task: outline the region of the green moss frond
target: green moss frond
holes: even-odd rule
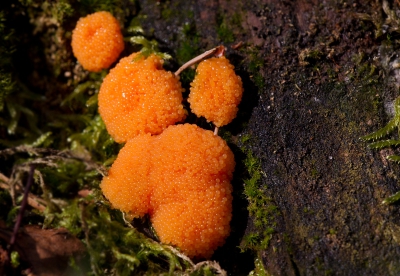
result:
[[[372,149],[381,149],[383,148],[395,146],[396,147],[400,145],[400,140],[388,139],[390,140],[386,140],[374,142],[369,144],[368,147]]]
[[[377,140],[391,133],[395,128],[399,129],[400,125],[400,97],[397,97],[394,103],[394,107],[395,113],[394,117],[386,126],[375,132],[361,138],[366,141]],[[390,139],[384,140],[374,142],[369,144],[368,147],[372,149],[380,149],[388,147],[396,147],[400,146],[400,140],[394,139]],[[383,202],[383,204],[391,204],[396,202],[400,200],[400,191],[395,194],[387,198]],[[394,161],[392,162],[400,163],[400,155],[391,155],[387,156],[387,160]]]
[[[397,122],[395,119],[391,119],[388,124],[384,127],[368,135],[361,137],[362,140],[366,141],[377,140],[382,138],[390,134],[397,126]]]
[[[400,163],[400,156],[396,155],[389,155],[391,156],[387,156],[387,160],[394,161],[392,162]]]
[[[394,109],[395,111],[394,118],[389,121],[386,126],[368,135],[359,138],[365,141],[377,140],[382,138],[388,135],[392,132],[393,132],[396,127],[398,128],[400,124],[400,97],[397,97],[394,103]],[[386,147],[383,145],[387,144],[387,146],[397,146],[397,145],[394,141],[396,140],[388,140],[384,143],[373,143],[368,146],[371,148],[379,148]]]
[[[389,121],[386,126],[368,135],[361,137],[362,140],[366,141],[377,140],[382,138],[388,135],[392,132],[393,132],[396,127],[399,128],[400,124],[400,97],[397,97],[394,103],[394,112],[395,110],[394,118]],[[384,141],[380,141],[369,144],[369,147],[374,149],[378,149],[391,146],[397,146],[399,145],[399,141],[392,139],[391,139]]]
[[[172,58],[169,54],[161,52],[158,48],[158,44],[156,40],[149,40],[143,36],[133,36],[128,40],[133,44],[142,46],[140,52],[142,56],[147,57],[153,54],[154,54],[165,60],[171,59]],[[137,56],[134,61],[141,58],[139,57],[141,56]]]
[[[387,198],[382,201],[382,204],[392,204],[398,202],[400,199],[400,191],[399,191]]]
[[[119,150],[121,146],[114,141],[108,133],[104,123],[99,114],[97,114],[88,122],[86,127],[79,133],[75,133],[69,136],[68,140],[71,146],[71,149],[79,154],[83,154],[84,155],[88,154],[96,160],[98,160],[104,163],[110,163],[109,161],[114,159]]]

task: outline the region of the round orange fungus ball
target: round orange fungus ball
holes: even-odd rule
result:
[[[141,135],[127,142],[110,170],[109,175],[102,180],[101,187],[102,191],[114,207],[118,208],[135,216],[141,216],[145,213],[149,213],[152,224],[162,242],[172,244],[177,246],[190,257],[210,258],[217,247],[221,246],[229,234],[232,208],[232,187],[230,183],[234,169],[235,163],[233,154],[224,140],[210,131],[202,129],[194,125],[185,124],[168,127],[160,136]]]
[[[72,49],[75,56],[84,68],[89,71],[97,72],[108,68],[114,62],[115,62],[124,48],[124,42],[119,23],[113,15],[105,11],[100,11],[79,19],[75,28],[72,34]]]
[[[242,98],[243,88],[241,78],[234,73],[234,66],[223,56],[218,58],[212,58],[202,61],[198,66],[196,70],[196,75],[192,83],[188,100],[190,104],[191,109],[196,115],[205,117],[207,121],[211,121],[218,127],[228,124],[235,118],[238,110],[238,106]]]
[[[171,125],[184,119],[186,114],[182,104],[182,94],[183,90],[178,78],[172,73],[163,69],[163,60],[154,54],[146,58],[139,54],[135,53],[127,57],[122,59],[110,72],[104,79],[99,92],[99,111],[109,133],[117,142],[125,142],[139,134],[159,134],[166,128]]]

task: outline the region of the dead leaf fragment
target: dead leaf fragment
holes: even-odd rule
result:
[[[19,253],[21,259],[31,265],[32,269],[34,275],[43,276],[63,275],[67,268],[67,266],[71,257],[78,259],[83,255],[85,247],[81,241],[70,234],[67,230],[62,228],[58,229],[43,229],[38,226],[27,226],[20,229],[13,249]],[[0,239],[8,242],[12,234],[11,230],[0,228]],[[4,266],[4,263],[0,262],[0,267]]]

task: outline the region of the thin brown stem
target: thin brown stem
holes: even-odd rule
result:
[[[25,187],[23,199],[21,205],[14,228],[8,247],[8,254],[11,254],[12,249],[15,242],[18,231],[22,222],[23,217],[26,206],[28,202],[28,197],[30,189],[33,183],[33,181],[35,166],[31,164],[28,178],[27,183]]]
[[[175,72],[175,76],[179,76],[180,73],[187,68],[203,60],[204,59],[214,55],[214,56],[219,57],[224,55],[225,51],[225,47],[221,45],[219,46],[207,51],[200,55],[190,60],[183,65]]]

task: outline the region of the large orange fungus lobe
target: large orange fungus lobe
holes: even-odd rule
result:
[[[135,217],[139,217],[144,215],[149,212],[150,206],[149,196],[152,194],[152,186],[148,178],[152,166],[151,161],[151,154],[153,138],[149,135],[142,135],[136,137],[126,144],[120,151],[117,158],[108,173],[108,176],[104,177],[101,183],[101,188],[104,194],[112,204],[114,208],[120,209],[122,211],[131,214]]]
[[[233,154],[224,140],[210,131],[202,129],[194,125],[186,124],[171,126],[158,136],[140,135],[136,138],[129,141],[124,147],[110,170],[109,176],[105,177],[100,185],[104,194],[113,206],[138,217],[148,213],[154,228],[162,242],[177,246],[190,257],[209,258],[217,247],[221,246],[230,232],[230,224],[232,209],[232,191],[231,180],[235,165]]]
[[[230,183],[235,166],[234,155],[224,140],[212,132],[193,125],[187,124],[172,126],[165,130],[158,139],[156,149],[153,154],[153,161],[155,165],[152,183],[159,183],[153,191],[151,202],[155,212],[151,217],[152,224],[162,242],[172,244],[177,246],[190,257],[200,257],[209,258],[217,247],[221,246],[230,232],[230,224],[232,208],[232,187]]]
[[[163,69],[163,60],[154,54],[146,58],[137,53],[135,53],[127,57],[122,58],[119,62],[104,79],[99,92],[99,111],[109,133],[117,142],[125,142],[140,134],[159,134],[170,125],[183,120],[187,116],[182,104],[182,88],[179,79],[172,73]]]
[[[238,106],[241,100],[243,92],[243,88],[241,78],[234,73],[234,66],[223,56],[218,58],[212,58],[202,61],[198,66],[196,70],[196,75],[192,83],[188,100],[192,111],[198,116],[203,116],[209,121],[213,122],[218,127],[228,124],[235,118],[238,110]]]
[[[117,59],[124,48],[124,42],[119,23],[117,19],[110,13],[105,11],[100,11],[79,19],[75,28],[72,34],[72,49],[75,56],[84,68],[89,71],[96,72],[109,68]]]

